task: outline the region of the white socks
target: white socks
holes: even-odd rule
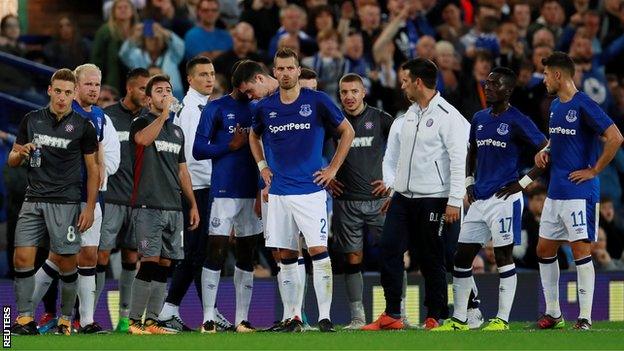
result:
[[[586,319],[591,323],[591,317],[595,280],[595,272],[591,256],[575,260],[577,272],[577,291],[580,310],[578,319]]]
[[[333,287],[333,278],[331,262],[328,253],[324,251],[324,253],[316,255],[312,257],[313,263],[313,280],[319,311],[319,315],[318,320],[320,321],[324,319],[330,319],[330,311],[332,299]]]
[[[202,285],[202,295],[203,317],[203,322],[214,321],[215,317],[214,308],[218,290],[221,271],[214,271],[207,268],[203,266],[202,271],[201,279]]]
[[[297,298],[298,300],[298,305],[302,308],[294,313],[302,317],[303,313],[304,303],[306,288],[307,279],[305,266],[305,262],[303,257],[298,257],[298,274],[300,282],[300,287]]]
[[[285,263],[282,260],[281,271],[281,275],[280,284],[282,288],[281,292],[282,294],[282,299],[284,310],[284,315],[285,319],[296,317],[301,317],[299,314],[301,310],[301,306],[298,299],[300,286],[302,285],[300,279],[298,271],[298,264],[296,260],[292,263]]]
[[[170,319],[174,316],[178,316],[179,318],[179,306],[177,306],[167,302],[165,302],[161,311],[158,317],[159,322],[160,321],[165,321]]]
[[[544,294],[546,306],[546,310],[545,313],[555,318],[561,317],[561,312],[559,302],[559,281],[560,273],[557,256],[549,258],[539,258],[540,276]]]
[[[251,301],[253,289],[253,271],[245,271],[236,266],[233,279],[236,293],[236,307],[235,326],[237,326],[243,321],[248,321],[248,313]]]
[[[469,297],[474,285],[474,281],[472,275],[472,267],[468,268],[460,268],[455,266],[453,272],[453,295],[454,305],[453,318],[454,318],[462,322],[467,322],[467,310]]]
[[[511,263],[511,264],[500,267],[498,269],[500,279],[499,284],[499,304],[497,317],[509,323],[509,316],[513,304],[517,282],[517,278],[515,264]]]
[[[96,286],[96,281],[95,276],[96,272],[95,267],[78,267],[78,280],[77,278],[78,287],[77,294],[79,302],[80,326],[83,327],[94,322],[94,313]]]
[[[38,305],[45,294],[48,290],[53,280],[59,276],[59,269],[54,263],[47,259],[44,264],[37,271],[34,276],[34,290],[32,293],[33,312],[35,311]]]

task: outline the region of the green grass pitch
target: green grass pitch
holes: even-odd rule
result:
[[[410,330],[387,332],[353,332],[341,331],[331,334],[324,334],[317,332],[307,332],[296,334],[262,333],[246,334],[227,333],[211,334],[188,333],[175,335],[153,335],[139,336],[114,334],[96,335],[73,335],[69,337],[64,336],[46,335],[31,337],[12,337],[12,349],[65,350],[114,350],[118,349],[131,350],[215,349],[308,350],[364,350],[379,349],[402,350],[409,349],[478,350],[491,349],[502,350],[517,349],[564,350],[624,350],[624,322],[595,322],[593,330],[584,332],[572,330],[569,321],[565,330],[541,331],[533,330],[528,323],[512,323],[512,330],[505,332],[485,332],[479,331],[434,333],[421,330]]]

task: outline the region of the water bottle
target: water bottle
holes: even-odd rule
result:
[[[33,144],[37,147],[36,148],[31,154],[30,159],[30,167],[35,168],[41,167],[42,155],[41,149],[41,145],[38,138],[36,136],[33,140]]]
[[[174,98],[174,100],[170,103],[169,110],[171,112],[175,114],[176,114],[181,110],[183,106],[178,100]]]

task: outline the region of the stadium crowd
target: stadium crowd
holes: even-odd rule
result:
[[[404,114],[410,103],[404,96],[399,75],[400,66],[411,58],[431,59],[439,68],[436,90],[469,121],[476,112],[487,107],[484,84],[493,67],[510,67],[519,76],[510,103],[531,119],[542,133],[548,135],[549,106],[553,98],[545,89],[542,60],[556,51],[567,52],[576,65],[574,83],[604,110],[621,130],[624,125],[624,67],[620,63],[624,57],[624,0],[544,0],[540,1],[510,0],[148,0],[104,0],[102,24],[95,33],[83,33],[71,15],[59,16],[55,35],[45,45],[26,45],[20,41],[19,21],[15,15],[6,15],[0,22],[0,51],[58,68],[74,69],[86,63],[93,63],[101,70],[102,86],[97,105],[106,109],[128,94],[126,76],[136,68],[146,68],[151,76],[165,73],[170,79],[173,95],[182,101],[189,88],[187,63],[199,55],[211,58],[216,75],[209,101],[227,95],[232,88],[231,77],[237,61],[245,59],[261,62],[271,69],[275,53],[284,48],[292,49],[301,59],[301,64],[314,72],[318,90],[326,93],[340,107],[339,80],[350,72],[363,77],[367,105],[381,109],[394,117]],[[624,151],[619,149],[614,159],[600,175],[601,199],[598,239],[590,248],[596,270],[624,270],[624,208],[622,189],[624,178]],[[548,178],[543,177],[526,187],[521,244],[513,248],[513,259],[518,269],[537,270],[539,266],[536,252],[540,219],[547,191]],[[12,241],[26,186],[25,169],[7,167],[4,172],[3,200],[7,230],[7,276],[12,276]],[[13,68],[3,65],[0,69],[0,91],[43,105],[48,97],[34,89],[36,77],[18,76]],[[380,250],[374,232],[365,229],[363,271],[379,271]],[[278,270],[270,251],[260,246],[253,263],[255,277],[267,277]],[[490,243],[480,251],[473,263],[474,273],[497,272],[494,248]],[[335,273],[344,273],[348,266],[341,254],[333,250],[331,232],[328,246]],[[234,238],[230,238],[232,246],[220,274],[232,276],[237,268]],[[559,252],[559,267],[574,270],[575,263],[570,246],[562,246]],[[526,150],[521,158],[521,168],[525,174],[533,165],[534,150]],[[11,145],[15,139],[8,126],[1,126],[0,138],[3,145]],[[407,271],[419,271],[419,265],[406,254],[404,261]]]

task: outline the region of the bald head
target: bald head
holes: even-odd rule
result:
[[[255,35],[253,27],[248,23],[244,22],[240,22],[232,29],[233,47],[234,52],[240,57],[243,58],[247,56],[251,52],[255,50]]]

